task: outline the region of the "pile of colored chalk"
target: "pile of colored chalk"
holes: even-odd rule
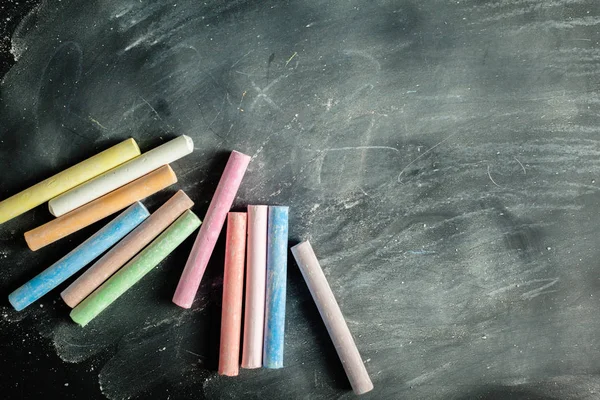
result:
[[[54,220],[25,233],[25,239],[30,249],[35,251],[119,211],[126,210],[58,261],[9,295],[10,304],[18,311],[30,305],[71,277],[96,259],[101,257],[60,294],[71,310],[71,319],[83,327],[87,324],[154,268],[199,227],[199,232],[189,256],[173,298],[174,303],[183,308],[191,307],[218,238],[227,219],[219,374],[232,376],[239,375],[239,368],[283,368],[288,236],[288,206],[249,205],[246,212],[229,212],[250,160],[248,156],[233,150],[202,223],[190,209],[194,203],[181,189],[152,214],[141,204],[141,200],[177,182],[176,175],[168,164],[193,152],[193,142],[188,136],[181,136],[141,155],[135,140],[129,139],[20,193],[0,202],[0,224],[47,201]],[[354,390],[358,394],[370,391],[373,386],[336,301],[310,245],[306,240],[291,249],[316,303]],[[245,315],[242,341],[242,311],[245,278]]]

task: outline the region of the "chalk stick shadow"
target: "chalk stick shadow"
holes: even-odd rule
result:
[[[341,390],[351,390],[351,386],[335,348],[315,303],[296,262],[290,250],[288,253],[288,284],[292,290],[288,290],[288,292],[294,292],[300,300],[299,306],[302,317],[309,322],[314,332],[316,337],[321,338],[315,344],[318,353],[329,378],[331,387]],[[295,240],[291,240],[288,244],[289,249],[301,241]]]
[[[203,308],[201,323],[204,327],[200,328],[204,333],[201,338],[203,342],[201,348],[206,349],[204,362],[203,369],[218,371],[221,319],[222,285],[225,240],[222,233],[213,252],[211,259],[207,267],[191,310],[199,307]],[[178,307],[172,303],[172,298],[197,234],[197,230],[181,244],[169,258],[165,267],[164,279],[157,289],[158,301]],[[186,312],[180,308],[180,312]]]

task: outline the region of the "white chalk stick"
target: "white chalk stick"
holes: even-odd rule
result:
[[[67,213],[100,197],[120,187],[137,179],[162,166],[170,163],[191,153],[194,148],[193,142],[190,137],[183,135],[147,152],[83,184],[78,186],[51,200],[48,205],[51,213],[57,217]]]

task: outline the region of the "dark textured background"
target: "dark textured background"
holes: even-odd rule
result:
[[[291,206],[291,240],[311,239],[376,386],[364,399],[600,399],[600,338],[597,222],[599,211],[600,6],[595,0],[336,1],[162,1],[110,0],[83,2],[47,0],[28,13],[37,2],[3,3],[0,29],[3,79],[0,85],[0,198],[4,198],[127,137],[134,137],[145,151],[181,133],[194,137],[196,152],[174,164],[180,183],[144,202],[152,211],[180,187],[196,201],[195,212],[203,216],[230,150],[236,149],[254,156],[236,202],[238,206],[249,203],[285,204]],[[105,222],[92,227],[34,253],[27,250],[21,233],[51,219],[44,206],[0,226],[1,351],[3,366],[0,387],[7,398],[36,398],[51,392],[63,398],[337,399],[354,397],[296,265],[290,262],[285,369],[245,371],[235,379],[216,375],[223,245],[217,249],[192,310],[181,310],[169,302],[191,246],[190,240],[84,330],[71,323],[57,290],[19,314],[6,301],[7,294],[65,254]]]

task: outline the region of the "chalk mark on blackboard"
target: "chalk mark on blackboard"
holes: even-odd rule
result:
[[[90,121],[95,124],[101,128],[105,130],[107,130],[107,128],[100,123],[100,122],[95,119],[90,115],[88,116]]]
[[[413,164],[433,150],[451,138],[459,133],[460,132],[456,132],[452,134],[451,134],[427,150],[404,167],[400,172],[397,179],[397,182],[400,183],[402,182],[402,176],[405,171]]]
[[[156,110],[146,99],[141,96],[140,97],[144,103],[148,105],[159,120],[166,124],[170,129],[174,129],[172,126],[165,121],[163,119]]]
[[[140,96],[140,97],[146,105],[147,104],[154,113],[160,120],[164,122],[154,107],[144,98]]]
[[[406,385],[410,387],[420,385],[432,379],[434,376],[447,369],[452,365],[452,362],[449,362],[429,372],[424,373],[421,375],[406,382]]]
[[[347,98],[346,101],[347,104],[352,104],[354,101],[362,91],[368,88],[369,90],[373,90],[374,89],[374,85],[370,84],[365,84],[360,87]]]
[[[246,54],[241,57],[233,64],[232,64],[230,68],[232,68],[234,67],[246,57],[254,51],[255,50],[251,50],[246,53]]]
[[[381,65],[379,61],[374,57],[367,52],[366,51],[351,49],[347,49],[343,51],[344,54],[350,56],[358,56],[362,58],[364,58],[368,60],[374,64],[378,73],[381,69]]]
[[[548,291],[546,290],[558,283],[561,280],[558,278],[550,278],[548,279],[536,279],[528,281],[518,284],[511,284],[492,291],[486,295],[492,297],[498,294],[523,287],[532,285],[536,283],[546,283],[541,286],[521,294],[521,298],[526,300],[530,300],[542,294],[551,293],[557,290],[552,290]]]
[[[210,129],[224,109],[225,105],[225,101],[227,97],[227,93],[223,98],[222,102],[221,107],[213,119],[208,126]],[[198,106],[200,106],[199,103]]]
[[[488,163],[487,168],[487,174],[491,182],[498,187],[502,187],[496,183],[493,179],[490,172],[490,166]]]
[[[86,344],[84,345],[72,343],[62,338],[60,338],[60,341],[70,346],[83,348],[90,347],[97,347],[98,345],[94,343],[90,344]]]
[[[114,14],[113,18],[120,18],[129,12],[134,7],[130,5],[130,6],[124,8],[119,11],[115,14]]]
[[[246,89],[242,94],[238,107],[237,106],[238,111],[244,112],[242,111],[244,111],[241,107],[244,99],[247,93]]]
[[[151,34],[147,34],[147,35],[142,36],[137,39],[126,47],[124,49],[122,53],[128,52],[128,51],[137,46],[151,37]]]
[[[257,91],[257,95],[254,99],[250,106],[250,110],[253,110],[259,100],[262,99],[270,105],[276,110],[281,111],[280,107],[267,95],[268,91],[273,87],[273,85],[280,81],[282,77],[286,77],[289,75],[282,75],[277,78],[269,83],[268,85],[263,88],[258,87],[258,86],[254,81],[250,81],[253,87]]]
[[[201,355],[196,353],[189,350],[184,350],[188,353],[196,356],[200,358],[206,358],[202,356]]]
[[[539,282],[550,281],[550,282],[535,289],[533,289],[521,295],[521,298],[528,300],[530,300],[540,295],[554,292],[557,290],[549,290],[551,291],[545,290],[555,285],[555,284],[559,282],[559,278],[555,278],[553,279],[545,279],[539,280]]]
[[[523,170],[525,176],[526,174],[526,170],[523,164],[515,157],[514,158],[521,167]]]
[[[337,151],[359,150],[383,149],[392,150],[398,152],[400,151],[396,148],[388,146],[356,146],[354,147],[350,147],[330,148],[326,149],[312,150],[312,151],[320,153],[324,152]]]
[[[298,53],[296,52],[294,52],[290,58],[286,61],[285,66],[286,67],[287,67],[289,63],[293,60],[296,55],[297,57]]]

